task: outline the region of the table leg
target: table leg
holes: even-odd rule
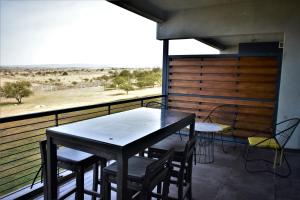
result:
[[[48,185],[47,195],[47,199],[50,200],[54,200],[58,199],[57,192],[57,173],[56,175],[57,169],[57,145],[53,143],[53,139],[51,137],[47,136],[47,183],[43,183]]]
[[[128,199],[127,190],[127,186],[128,168],[128,158],[125,156],[121,154],[122,155],[118,155],[117,162],[117,196],[117,200],[126,200]]]
[[[194,118],[191,124],[190,123],[189,135],[189,139],[192,139],[195,133],[195,120]]]

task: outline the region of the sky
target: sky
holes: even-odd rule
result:
[[[34,0],[0,0],[0,65],[32,65],[55,64],[82,64],[97,65],[115,67],[148,67],[161,66],[162,62],[162,41],[156,40],[156,23],[103,0],[44,0],[40,1]],[[218,51],[193,39],[191,40],[179,40],[170,41],[170,50],[169,54],[205,54],[218,53]]]

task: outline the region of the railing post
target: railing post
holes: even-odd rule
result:
[[[163,55],[162,72],[162,95],[168,95],[168,87],[169,69],[169,40],[163,40]],[[162,103],[167,106],[168,106],[167,103],[168,105],[167,97],[164,98],[165,102]]]
[[[111,113],[111,105],[108,105],[108,115],[112,114]]]
[[[58,120],[58,115],[59,114],[55,113],[55,126],[58,126],[59,125]]]
[[[144,105],[143,98],[141,101],[141,107],[145,106]]]

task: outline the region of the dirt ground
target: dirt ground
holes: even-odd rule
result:
[[[42,92],[43,91],[37,92],[32,96],[24,99],[22,104],[16,104],[16,100],[12,99],[1,98],[0,105],[0,117],[4,117],[23,114],[27,113],[31,113],[65,108],[88,105],[124,99],[161,94],[161,87],[149,88],[138,90],[130,91],[128,96],[125,91],[119,90],[115,90],[103,91],[103,87],[90,87],[88,88],[78,88],[62,90]]]

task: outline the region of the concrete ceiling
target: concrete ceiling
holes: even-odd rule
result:
[[[110,2],[121,7],[147,18],[156,22],[159,23],[158,31],[172,34],[177,32],[184,37],[165,37],[165,39],[186,39],[185,34],[188,30],[188,29],[193,30],[195,26],[195,23],[200,23],[201,29],[199,33],[199,37],[190,37],[221,50],[224,50],[244,42],[270,42],[277,41],[282,42],[284,37],[283,33],[278,33],[266,32],[262,34],[261,31],[253,32],[246,32],[242,34],[238,33],[234,34],[220,35],[208,37],[204,35],[200,35],[202,31],[209,30],[213,26],[209,20],[217,20],[213,17],[219,14],[220,7],[232,7],[232,12],[227,15],[231,16],[236,13],[241,13],[241,16],[247,15],[247,5],[253,4],[255,2],[259,3],[261,1],[251,0],[107,0]],[[182,26],[183,18],[177,17],[175,22],[172,18],[175,15],[183,13],[195,12],[196,9],[196,12],[205,13],[210,12],[211,16],[208,20],[204,22],[200,20],[192,22],[187,20],[186,23],[193,23],[181,30],[176,27],[176,23],[178,27]],[[234,10],[234,6],[240,5],[242,4],[246,5],[246,10],[238,11]],[[167,24],[171,20],[175,28],[162,30],[165,24]],[[218,19],[222,21],[222,18]],[[251,11],[251,6],[249,8]]]
[[[160,9],[165,11],[166,12],[174,12],[187,9],[197,8],[201,8],[213,6],[222,5],[226,4],[237,3],[246,1],[250,1],[248,0],[145,0]],[[131,2],[135,2],[140,0],[135,0]]]
[[[261,42],[283,42],[284,38],[284,34],[282,33],[270,33],[268,34],[255,34],[243,35],[225,36],[219,36],[207,38],[202,38],[205,39],[212,39],[217,42],[225,46],[226,47],[231,47],[235,46],[240,43],[244,43]]]
[[[107,1],[131,11],[142,16],[150,19],[159,23],[165,21],[172,13],[184,10],[196,8],[202,8],[214,6],[245,2],[250,2],[254,0],[107,0]]]

